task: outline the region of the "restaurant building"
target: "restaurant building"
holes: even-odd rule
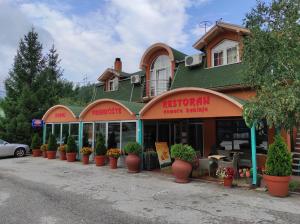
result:
[[[44,143],[50,131],[55,134],[58,143],[62,144],[67,133],[75,137],[79,147],[86,146],[94,147],[97,134],[102,133],[105,137],[108,148],[113,147],[123,148],[128,141],[137,141],[142,144],[144,151],[156,150],[155,142],[166,142],[169,147],[177,142],[191,145],[196,150],[199,157],[206,157],[211,154],[213,150],[221,149],[227,152],[234,151],[243,151],[245,161],[252,166],[256,166],[256,157],[252,153],[266,154],[268,144],[273,141],[274,129],[269,129],[264,121],[260,121],[258,131],[253,127],[247,127],[242,116],[244,104],[255,95],[255,91],[244,84],[242,58],[243,46],[242,41],[245,36],[250,34],[249,30],[243,27],[218,21],[211,29],[192,45],[200,53],[189,56],[163,43],[156,43],[147,48],[140,60],[140,70],[134,73],[127,73],[122,70],[122,62],[120,58],[116,58],[113,68],[106,69],[98,79],[95,101],[83,108],[59,105],[50,108],[43,117],[46,124],[44,131]],[[290,140],[291,136],[282,131],[290,150],[294,150]]]

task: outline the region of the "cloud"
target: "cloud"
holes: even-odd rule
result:
[[[164,42],[175,48],[182,48],[186,46],[189,39],[190,34],[184,31],[188,23],[189,17],[186,10],[190,7],[202,5],[210,0],[162,0],[158,1],[144,0],[125,0],[121,1],[117,0],[104,1],[101,7],[97,7],[85,13],[75,14],[70,13],[71,8],[75,6],[65,4],[60,8],[57,2],[53,5],[45,1],[20,1],[16,4],[5,2],[2,6],[0,1],[0,29],[7,31],[4,37],[0,35],[0,42],[5,44],[0,45],[0,68],[5,64],[4,69],[0,70],[1,74],[8,70],[13,62],[13,56],[16,52],[16,47],[19,40],[22,35],[27,33],[32,25],[36,27],[39,33],[40,39],[45,49],[49,49],[54,42],[62,60],[61,65],[64,70],[65,78],[74,81],[82,81],[84,75],[87,74],[89,80],[94,82],[99,75],[108,67],[112,66],[115,57],[121,57],[123,62],[123,67],[126,72],[133,72],[138,70],[139,61],[145,49],[155,42]],[[7,58],[3,63],[3,58]]]

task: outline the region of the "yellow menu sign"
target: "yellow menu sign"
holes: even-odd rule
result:
[[[157,142],[155,143],[156,151],[158,156],[159,162],[161,167],[171,163],[170,153],[169,152],[169,148],[167,142]]]

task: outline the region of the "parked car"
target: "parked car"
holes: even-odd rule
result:
[[[0,157],[5,156],[9,156],[22,157],[26,155],[28,153],[30,153],[30,149],[28,145],[15,143],[9,143],[1,139],[0,140]]]

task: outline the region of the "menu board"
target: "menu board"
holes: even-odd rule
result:
[[[167,142],[155,142],[156,150],[158,157],[160,165],[160,167],[165,167],[171,164],[171,160],[170,156],[169,149]]]

